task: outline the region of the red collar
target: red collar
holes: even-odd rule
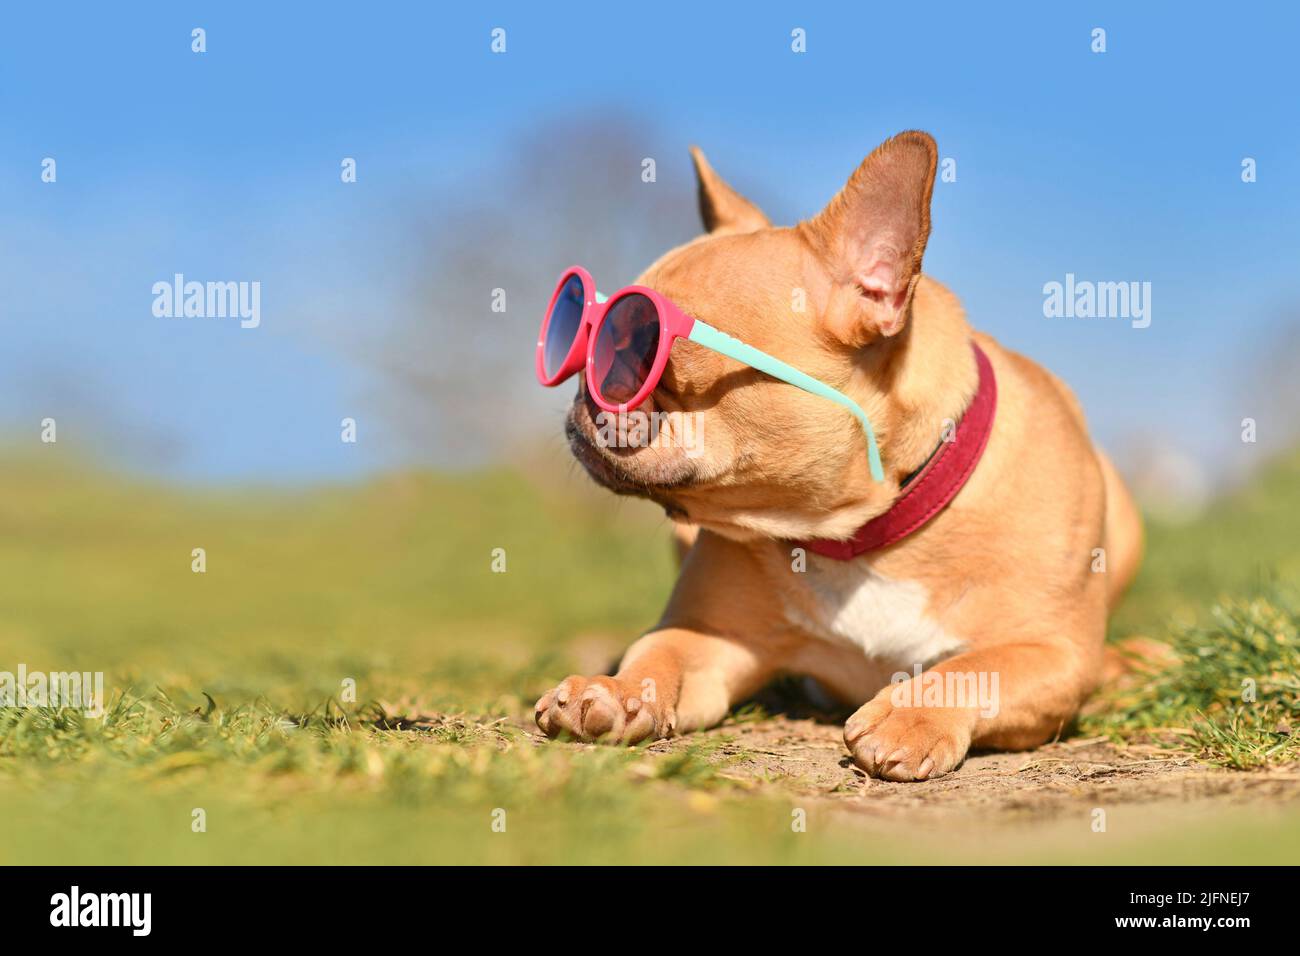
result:
[[[972,474],[982,455],[991,432],[997,403],[997,383],[992,366],[986,354],[972,341],[979,375],[979,383],[975,396],[954,431],[952,440],[942,442],[921,469],[904,479],[902,494],[887,511],[863,524],[850,540],[816,539],[801,542],[801,546],[819,555],[844,561],[895,544],[923,526],[951,502]]]

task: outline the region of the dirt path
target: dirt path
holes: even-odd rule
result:
[[[913,822],[976,815],[991,823],[1050,819],[1087,812],[1091,807],[1125,804],[1196,804],[1294,801],[1300,801],[1300,766],[1257,772],[1237,772],[1208,767],[1187,756],[1156,746],[1118,746],[1104,739],[1074,739],[1047,745],[1032,752],[974,754],[956,772],[922,783],[895,783],[868,778],[848,757],[838,723],[779,716],[728,723],[717,729],[648,745],[647,754],[676,754],[705,740],[717,743],[707,756],[725,777],[743,788],[777,787],[787,794],[835,801],[839,810],[885,820],[904,817]],[[520,725],[542,745],[557,746],[520,721]]]
[[[1206,767],[1189,757],[1154,746],[1117,746],[1103,739],[1078,739],[1055,743],[1027,753],[988,753],[972,755],[958,770],[936,780],[902,784],[871,779],[852,763],[842,742],[840,726],[806,719],[775,718],[720,728],[705,735],[726,738],[717,751],[725,775],[743,780],[769,781],[794,793],[832,797],[857,810],[877,815],[984,811],[990,815],[1047,816],[1081,807],[1122,802],[1187,801],[1216,798],[1249,799],[1300,798],[1300,768],[1263,772],[1233,772]],[[672,751],[685,741],[661,741],[650,749]]]

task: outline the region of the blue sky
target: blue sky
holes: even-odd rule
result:
[[[337,480],[403,464],[414,454],[384,421],[385,374],[366,358],[384,332],[421,319],[405,289],[423,265],[392,224],[406,206],[494,195],[494,171],[526,135],[589,115],[624,117],[655,143],[664,183],[686,184],[688,142],[779,222],[814,214],[877,142],[906,127],[930,130],[957,165],[958,181],[937,185],[926,270],[957,290],[975,324],[1048,365],[1077,390],[1101,440],[1113,445],[1155,431],[1204,460],[1240,454],[1239,419],[1263,414],[1269,396],[1252,393],[1251,369],[1300,310],[1300,130],[1295,109],[1297,12],[1158,4],[927,5],[821,4],[485,4],[461,11],[447,4],[156,4],[6,7],[0,15],[0,430],[32,442],[41,417],[57,417],[61,438],[139,469],[195,482]],[[191,278],[262,282],[262,327],[245,331],[229,320],[162,320],[151,315],[151,285],[180,271]],[[1041,286],[1070,272],[1083,279],[1153,283],[1153,324],[1043,318]],[[338,420],[351,414],[363,423],[358,446],[338,442]],[[520,351],[519,375],[530,376],[530,336],[499,345]],[[639,228],[612,210],[594,234]],[[359,183],[340,184],[339,160],[357,157]],[[536,264],[546,283],[564,251],[547,250]],[[490,53],[491,28],[507,29],[507,54]],[[190,52],[191,28],[206,28],[208,52]],[[1107,29],[1107,53],[1090,52],[1090,30]],[[40,182],[41,160],[57,159],[58,183]],[[808,53],[791,53],[790,30],[806,29]],[[1241,183],[1240,161],[1257,159],[1258,182]]]

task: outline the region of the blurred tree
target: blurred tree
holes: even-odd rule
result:
[[[522,138],[506,160],[481,172],[481,187],[468,195],[443,197],[411,212],[410,229],[421,271],[412,281],[412,321],[399,323],[383,352],[384,373],[394,386],[381,401],[406,436],[437,464],[472,465],[542,439],[560,440],[560,414],[576,389],[576,380],[549,391],[537,385],[533,369],[536,333],[546,301],[561,270],[576,262],[589,268],[605,292],[630,282],[663,252],[699,233],[693,175],[685,142],[668,148],[633,118],[606,115],[549,123]],[[656,182],[642,181],[643,160],[655,159]],[[505,311],[492,311],[496,289],[504,290]]]

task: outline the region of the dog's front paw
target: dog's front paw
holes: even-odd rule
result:
[[[856,763],[871,776],[896,781],[917,781],[935,778],[955,769],[965,757],[971,740],[971,720],[969,712],[960,709],[917,706],[895,706],[887,690],[860,708],[846,723],[844,734],[845,742]]]
[[[551,737],[566,733],[577,740],[617,744],[633,744],[646,739],[657,739],[670,736],[675,728],[675,716],[671,708],[646,695],[641,686],[617,678],[570,676],[541,698],[535,707],[535,719],[542,731]]]

